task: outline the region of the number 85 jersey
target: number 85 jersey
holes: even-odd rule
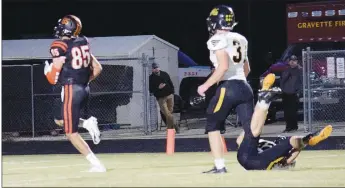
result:
[[[89,43],[86,37],[82,36],[84,37],[80,37],[62,40],[56,40],[52,43],[50,48],[50,52],[53,58],[56,58],[61,56],[65,56],[66,58],[60,73],[58,76],[58,80],[62,85],[71,84],[75,84],[86,85],[89,81],[91,73],[91,69],[90,68],[92,60],[90,50]]]
[[[228,32],[226,33],[222,33],[213,35],[207,42],[208,49],[210,50],[210,59],[216,69],[217,69],[219,63],[216,56],[216,50],[225,49],[229,56],[229,67],[228,71],[224,75],[223,80],[247,80],[245,75],[243,66],[245,61],[248,61],[247,52],[248,41],[245,37],[240,34],[233,32]]]

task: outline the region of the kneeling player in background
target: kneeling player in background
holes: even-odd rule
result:
[[[266,118],[268,110],[270,104],[281,92],[280,88],[274,88],[270,89],[275,80],[274,74],[269,74],[264,79],[262,88],[259,92],[258,100],[252,118],[250,127],[244,127],[244,132],[238,137],[237,142],[240,145],[238,150],[237,157],[239,163],[247,170],[270,170],[277,167],[285,167],[293,165],[295,160],[302,149],[308,145],[313,146],[326,139],[332,134],[332,126],[328,125],[320,131],[309,134],[303,137],[297,136],[287,137],[286,139],[282,139],[279,143],[259,153],[258,148],[260,137]]]

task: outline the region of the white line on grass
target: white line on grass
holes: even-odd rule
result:
[[[15,168],[3,169],[3,172],[6,171],[20,170],[33,169],[39,169],[54,168],[63,168],[75,166],[85,166],[89,164],[72,164],[70,165],[64,165],[48,166],[39,166],[31,167]]]
[[[47,178],[41,179],[37,179],[21,180],[11,181],[5,184],[5,185],[9,187],[13,186],[19,186],[30,185],[30,183],[33,183],[38,182],[40,185],[50,183],[53,181],[60,180],[76,179],[83,178],[87,178],[88,176],[68,176],[65,176],[61,177]],[[162,176],[179,175],[196,175],[194,174],[204,175],[198,172],[196,173],[188,172],[190,173],[167,173],[161,172],[156,174],[155,173],[141,174],[141,176],[151,176],[149,177],[156,176]],[[122,181],[120,182],[118,182],[118,180],[115,181],[118,183],[126,183]],[[233,173],[228,173],[229,176],[229,174],[231,175]],[[84,173],[86,172],[82,172],[80,173]],[[131,182],[133,181],[128,181]],[[98,172],[97,174],[99,174]],[[103,172],[102,174],[104,174]]]
[[[63,177],[48,178],[40,179],[36,179],[22,180],[10,181],[7,186],[19,186],[34,182],[49,182],[55,180],[61,180],[74,179],[85,178],[85,176],[78,176],[70,177],[72,176],[66,177],[68,176],[61,176]]]
[[[71,159],[66,157],[67,158],[61,159],[51,160],[47,160],[29,161],[20,161],[22,162],[15,161],[11,161],[3,162],[3,164],[12,165],[28,164],[32,164],[49,163],[54,163],[65,160],[66,159]],[[193,163],[207,163],[211,161],[212,160],[196,160],[198,161],[193,161]],[[121,164],[130,163],[131,163],[132,165],[133,161],[121,161]],[[226,160],[225,162],[231,163],[236,162],[238,161],[236,160]],[[168,162],[164,162],[164,164],[175,164],[175,163],[167,161]],[[157,164],[162,164],[162,162],[157,162]],[[78,158],[80,159],[76,159],[76,160],[80,160],[83,158]],[[154,161],[152,164],[156,164]],[[24,169],[26,168],[22,168],[20,169]],[[115,158],[114,160],[116,160]],[[29,166],[28,168],[30,168]]]
[[[8,183],[4,184],[7,187],[16,187],[33,186],[46,187],[44,186],[50,185],[50,186],[57,181],[61,180],[65,180],[69,181],[71,179],[82,179],[90,177],[88,176],[77,176],[67,177],[63,176],[65,177],[46,179],[41,179],[27,180],[23,180],[19,182],[17,181],[12,181]],[[96,184],[92,184],[92,187],[100,187],[102,186],[111,187],[115,186],[119,184],[123,184],[125,183],[129,184],[133,182],[131,179],[130,180],[124,181],[117,180],[109,182],[109,180],[105,181],[97,181],[97,183]],[[52,186],[57,186],[55,185],[54,185]]]
[[[69,158],[64,158],[66,159],[49,160],[45,160],[33,161],[23,161],[19,162],[15,161],[11,161],[3,162],[3,164],[13,165],[24,164],[31,164],[44,163],[55,162],[67,159]]]
[[[345,154],[339,155],[341,154],[333,154],[331,155],[323,155],[317,156],[319,155],[313,156],[308,156],[304,157],[302,156],[301,158],[309,159],[314,158],[325,158],[336,157],[345,156]]]
[[[15,161],[3,161],[3,164],[11,165],[26,164],[31,164],[48,163],[54,163],[60,161],[67,160],[65,159],[70,159],[71,157],[60,157],[57,159],[52,160],[48,160],[30,161],[19,161],[21,162]],[[327,158],[332,157],[345,156],[345,154],[334,154],[330,155],[326,155],[314,156],[309,156],[304,157],[302,156],[298,158],[301,158],[309,159],[312,158]],[[206,163],[210,161],[208,160],[200,160],[198,161],[194,161],[192,162],[201,163]],[[226,162],[237,162],[237,160],[226,160]],[[124,163],[126,162],[122,162],[120,163]],[[170,164],[169,162],[166,164]],[[79,160],[78,158],[77,160]],[[132,161],[131,163],[133,163]]]

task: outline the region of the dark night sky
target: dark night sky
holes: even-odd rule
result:
[[[263,60],[268,51],[272,51],[275,59],[279,57],[286,47],[286,42],[285,1],[269,1],[257,0],[253,1],[235,0],[221,1],[217,0],[201,1],[111,1],[71,1],[59,1],[55,0],[43,1],[34,0],[30,1],[7,0],[3,2],[3,39],[38,38],[51,38],[53,28],[59,18],[67,14],[73,14],[79,17],[83,24],[83,28],[82,33],[88,37],[105,36],[138,35],[154,34],[163,39],[168,41],[177,46],[192,58],[199,64],[207,65],[211,64],[208,57],[209,53],[206,47],[206,43],[208,36],[206,24],[205,20],[212,8],[219,4],[226,4],[232,6],[235,12],[236,19],[239,23],[235,30],[247,37],[250,46],[249,49],[250,59],[253,72],[252,76],[257,76],[264,71],[267,66]]]

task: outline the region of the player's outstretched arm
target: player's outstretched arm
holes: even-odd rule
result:
[[[89,81],[90,82],[100,75],[100,74],[102,71],[102,66],[99,62],[95,57],[94,55],[91,55],[92,59],[92,74]]]

